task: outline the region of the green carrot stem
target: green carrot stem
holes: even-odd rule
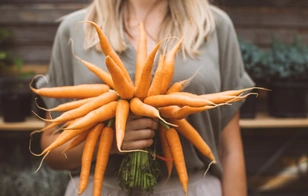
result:
[[[138,151],[134,152],[130,152],[124,155],[124,157],[118,172],[119,183],[122,188],[127,190],[129,195],[132,195],[135,188],[139,188],[147,193],[153,192],[154,188],[157,183],[157,179],[160,174],[160,169],[158,165],[157,159],[153,159],[152,155],[149,153]],[[145,150],[150,150],[149,148]]]

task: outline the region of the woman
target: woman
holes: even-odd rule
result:
[[[104,54],[99,50],[97,35],[92,26],[75,29],[78,22],[84,20],[89,20],[99,24],[124,63],[131,77],[134,78],[136,50],[139,30],[138,23],[142,21],[147,32],[148,51],[151,51],[157,42],[170,35],[178,37],[184,36],[183,47],[184,53],[177,53],[173,82],[189,78],[199,69],[198,73],[184,90],[197,94],[203,94],[248,87],[254,84],[244,70],[236,35],[233,25],[229,17],[221,10],[213,6],[206,0],[94,0],[87,8],[73,13],[65,17],[61,23],[55,38],[51,59],[49,72],[46,76],[49,83],[40,80],[37,87],[49,86],[72,85],[87,83],[100,82],[90,71],[73,57],[70,47],[67,43],[69,38],[73,38],[75,43],[75,52],[78,56],[107,70],[104,64]],[[198,131],[211,148],[218,164],[212,165],[207,175],[202,176],[210,161],[199,153],[189,142],[181,138],[189,176],[188,195],[195,196],[203,195],[208,196],[245,196],[247,191],[245,173],[245,169],[239,123],[239,108],[241,103],[237,103],[230,106],[225,106],[189,116],[188,120]],[[148,118],[134,116],[130,116],[122,148],[126,150],[141,149],[151,146],[158,125],[156,121]],[[81,145],[67,153],[67,159],[61,154],[64,146],[52,152],[45,159],[51,168],[74,171],[79,169],[82,150],[83,146]],[[126,195],[125,191],[121,191],[114,173],[119,167],[122,155],[118,153],[117,149],[114,145],[111,153],[104,182],[103,195]],[[159,182],[154,191],[153,195],[183,195],[183,190],[175,173],[167,183]],[[43,133],[41,142],[43,150],[57,137],[51,128]],[[76,195],[74,184],[78,184],[78,174],[69,184],[65,196]],[[44,99],[48,108],[58,105],[61,101],[53,99]],[[87,190],[81,195],[91,195],[91,181]],[[134,195],[146,195],[136,191]]]

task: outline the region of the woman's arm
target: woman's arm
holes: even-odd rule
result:
[[[134,116],[136,115],[130,115],[127,121],[125,135],[122,147],[123,150],[142,149],[151,146],[153,142],[153,138],[158,125],[157,121],[149,118]],[[84,143],[83,143],[72,149],[66,152],[66,156],[62,153],[65,148],[69,145],[69,141],[67,143],[55,149],[49,153],[45,160],[49,166],[54,169],[63,170],[70,170],[78,168],[81,166],[82,150],[83,152]],[[56,128],[52,128],[47,130],[42,133],[41,138],[41,146],[43,150],[51,144],[60,134],[54,132]],[[119,153],[116,146],[114,140],[114,144],[111,150],[111,154]],[[97,156],[93,156],[94,158]]]
[[[56,148],[49,153],[45,159],[45,160],[49,167],[53,169],[60,169],[58,170],[66,169],[71,170],[69,169],[74,169],[80,167],[80,165],[84,143],[81,144],[70,150],[66,152],[65,151],[65,155],[62,153],[69,144],[69,142],[68,142],[64,144],[63,145]],[[41,147],[43,151],[46,148],[55,141],[59,134],[60,133],[56,132],[56,128],[51,128],[46,130],[42,133],[40,143],[41,141]],[[46,115],[46,118],[50,119],[50,115]],[[50,123],[48,122],[47,121],[46,126]]]
[[[220,147],[219,147],[223,170],[222,181],[223,196],[247,196],[246,172],[245,171],[245,163],[242,143],[239,122],[239,111],[227,125],[222,132],[220,142]]]

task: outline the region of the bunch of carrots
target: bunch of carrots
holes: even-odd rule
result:
[[[153,77],[151,75],[155,58],[164,40],[158,43],[154,49],[148,55],[146,51],[146,34],[141,22],[136,62],[136,74],[135,81],[132,81],[123,63],[111,46],[107,38],[97,24],[91,21],[83,21],[79,23],[89,23],[95,28],[99,38],[101,47],[106,57],[105,62],[108,72],[74,55],[79,60],[92,72],[102,80],[102,84],[82,84],[74,86],[49,87],[37,89],[30,84],[31,91],[40,96],[55,98],[67,98],[72,100],[45,111],[60,111],[61,115],[53,119],[42,119],[51,122],[47,127],[34,132],[43,131],[52,127],[57,127],[62,131],[54,142],[40,153],[35,155],[43,156],[42,161],[54,149],[69,142],[68,151],[84,141],[84,148],[81,163],[81,169],[78,193],[82,194],[87,186],[90,173],[90,168],[97,142],[98,146],[94,176],[94,185],[93,196],[101,196],[104,174],[108,161],[110,150],[114,140],[119,151],[124,152],[121,148],[125,133],[127,119],[130,112],[136,115],[159,119],[160,124],[158,132],[162,147],[163,155],[157,156],[154,149],[140,149],[126,153],[118,173],[122,187],[132,190],[137,187],[149,192],[153,191],[160,170],[153,161],[158,157],[166,161],[165,162],[169,178],[174,165],[186,196],[188,188],[188,175],[179,135],[183,135],[190,142],[205,156],[215,163],[215,159],[209,147],[190,123],[185,119],[188,115],[210,109],[244,99],[252,93],[246,93],[253,88],[233,90],[210,94],[198,95],[182,91],[188,84],[190,79],[171,83],[173,77],[175,56],[183,41],[181,38],[167,53],[160,54],[157,68]]]

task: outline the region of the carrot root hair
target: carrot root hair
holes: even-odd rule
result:
[[[44,160],[48,155],[50,151],[48,151],[43,157],[40,162],[40,163],[38,167],[35,171],[34,173],[37,173],[42,166]]]
[[[30,134],[30,138],[32,138],[34,134],[43,132],[44,131],[48,129],[49,128],[55,127],[59,124],[61,123],[53,123],[51,124],[50,124],[45,127],[41,129],[32,131]]]
[[[244,99],[251,95],[255,95],[257,98],[258,94],[259,93],[250,92],[252,93],[248,93],[243,95],[242,94],[234,97],[234,98],[226,102],[227,103],[222,103],[222,105],[227,105],[225,104],[231,105],[231,103],[235,101],[239,101]]]
[[[35,76],[34,76],[31,80],[29,84],[29,88],[30,88],[32,92],[36,92],[37,89],[33,87],[33,84],[36,78],[41,77],[43,77],[45,80],[47,84],[48,82],[48,81],[46,77],[47,76],[41,75],[43,74],[39,74]]]
[[[73,177],[70,171],[69,170],[69,175],[70,179],[72,182],[74,189],[76,193],[77,196],[78,194],[78,189],[76,184],[74,180],[73,181]]]
[[[40,116],[35,112],[32,110],[32,113],[38,118],[43,121],[48,122],[58,122],[60,121],[55,121],[52,119],[47,119]]]
[[[52,111],[50,109],[46,108],[43,107],[38,104],[37,101],[38,97],[36,97],[34,101],[35,104],[37,108],[42,110],[45,111]]]
[[[214,161],[211,161],[208,166],[205,172],[204,173],[204,177],[205,177],[210,168],[212,164],[216,164],[216,163],[215,159]]]

